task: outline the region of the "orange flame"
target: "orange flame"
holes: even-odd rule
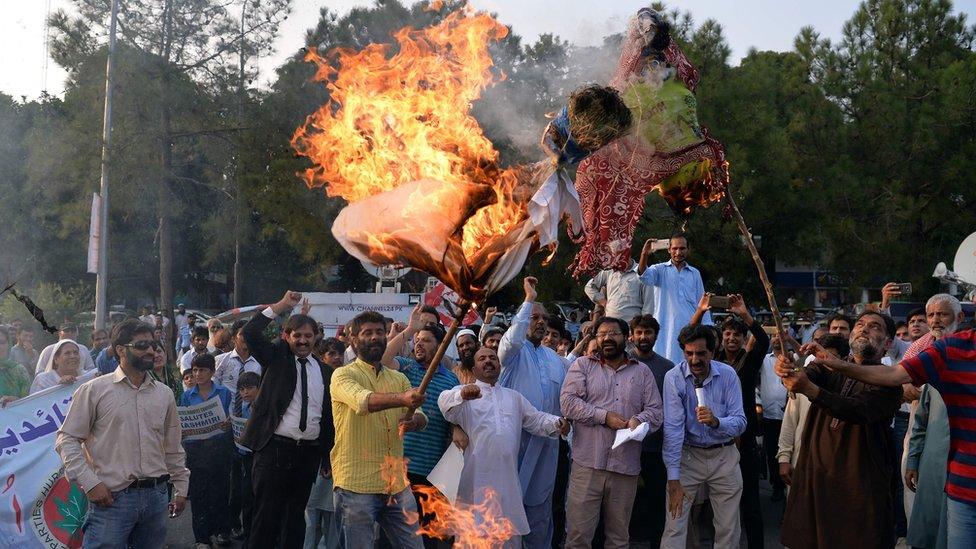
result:
[[[457,202],[458,195],[479,196],[456,238],[468,266],[491,241],[510,233],[525,216],[524,202],[512,198],[519,181],[515,170],[498,167],[499,155],[470,112],[471,105],[495,79],[487,45],[508,35],[507,28],[489,15],[465,9],[446,15],[441,22],[423,29],[404,28],[393,34],[397,47],[372,43],[359,51],[340,48],[328,53],[333,63],[310,50],[305,59],[318,66],[314,79],[326,83],[330,100],[307,119],[291,138],[296,152],[310,158],[314,165],[302,174],[309,188],[324,187],[327,194],[354,202],[394,189],[402,184],[425,179],[449,184],[437,190],[412,193],[403,209],[417,212],[403,232],[424,231],[426,213]],[[371,257],[394,258],[395,234],[369,234]],[[472,184],[484,190],[472,192]]]
[[[452,505],[436,487],[413,484],[411,488],[418,497],[420,505],[420,512],[405,511],[405,517],[408,524],[421,523],[417,534],[433,538],[446,539],[454,537],[454,547],[460,549],[500,549],[510,539],[518,535],[513,523],[500,513],[501,506],[494,490],[486,489],[483,503],[473,505],[458,503]],[[386,492],[392,495],[406,480],[406,469],[407,459],[386,456],[380,472],[388,488]]]
[[[431,516],[429,521],[420,527],[420,535],[442,539],[454,538],[453,547],[460,549],[499,549],[510,539],[518,535],[513,523],[500,513],[501,506],[496,493],[490,489],[486,489],[483,502],[479,504],[471,504],[457,503],[452,506],[436,487],[419,485],[413,485],[412,489],[419,494],[421,512],[426,516]],[[419,518],[415,514],[407,513],[408,522]]]

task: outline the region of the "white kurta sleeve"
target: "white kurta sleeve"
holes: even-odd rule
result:
[[[522,419],[522,429],[534,435],[543,436],[554,438],[559,435],[559,425],[560,417],[537,410],[525,397],[520,394],[516,393],[517,400],[520,410],[520,415]]]

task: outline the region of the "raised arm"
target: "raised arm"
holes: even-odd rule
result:
[[[510,326],[501,339],[498,351],[499,359],[503,367],[507,368],[516,364],[518,354],[525,343],[533,307],[537,296],[536,285],[538,281],[533,277],[526,277],[523,281],[523,286],[525,293],[525,301],[519,309]]]
[[[302,295],[300,292],[286,291],[282,299],[254,316],[242,329],[242,333],[252,356],[265,368],[273,367],[273,352],[274,346],[272,342],[263,332],[275,317],[290,311],[300,303]]]
[[[395,370],[400,370],[400,363],[396,359],[399,353],[404,347],[407,341],[417,333],[423,326],[421,318],[422,304],[418,303],[412,311],[406,328],[390,339],[388,343],[382,359],[382,364],[386,367]],[[424,367],[429,365],[420,365]]]

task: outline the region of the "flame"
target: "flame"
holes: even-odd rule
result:
[[[460,549],[499,549],[509,540],[518,535],[513,523],[500,513],[501,506],[497,495],[492,489],[485,489],[483,503],[475,504],[456,503],[452,506],[435,486],[413,485],[412,489],[417,493],[423,515],[431,516],[429,521],[420,527],[420,534],[439,539],[454,537],[453,547]],[[407,513],[408,522],[419,518],[415,513]]]
[[[417,534],[445,540],[454,537],[453,547],[460,549],[501,549],[506,541],[518,535],[514,525],[500,513],[501,506],[496,493],[490,489],[486,489],[482,503],[478,504],[457,503],[453,506],[436,487],[415,484],[410,486],[419,499],[420,512],[404,511],[407,524],[421,523]],[[406,483],[407,459],[390,456],[385,456],[380,473],[387,486],[387,493],[392,495],[398,492],[398,487]]]
[[[309,117],[291,138],[297,154],[309,157],[314,165],[301,174],[309,188],[324,188],[328,196],[341,197],[352,203],[395,189],[405,183],[425,180],[446,183],[438,188],[412,192],[402,208],[418,215],[409,216],[409,225],[390,232],[368,235],[370,259],[404,259],[397,249],[399,236],[431,230],[424,222],[431,211],[457,206],[459,195],[477,197],[454,238],[467,265],[475,265],[497,240],[512,232],[526,216],[525,202],[514,197],[519,184],[518,169],[503,169],[498,166],[499,154],[470,113],[472,104],[496,78],[487,45],[508,35],[508,29],[489,15],[466,8],[446,15],[439,23],[420,29],[406,27],[392,34],[397,46],[371,44],[358,51],[338,47],[325,57],[310,49],[305,59],[318,67],[314,79],[326,84],[330,100]]]

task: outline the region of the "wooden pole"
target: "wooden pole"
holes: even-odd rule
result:
[[[776,302],[772,285],[768,278],[764,264],[754,243],[753,238],[737,205],[730,191],[726,191],[726,197],[729,203],[740,232],[745,239],[747,247],[758,270],[759,275],[765,291],[770,309],[772,313],[776,328],[776,332],[780,340],[781,348],[785,350],[787,344],[791,339],[784,329],[781,315]]]
[[[458,309],[448,330],[436,351],[432,359],[418,388],[421,393],[425,393],[427,388],[443,357],[451,341],[459,329],[464,318],[467,314],[471,307],[471,302],[463,301],[458,303]]]

